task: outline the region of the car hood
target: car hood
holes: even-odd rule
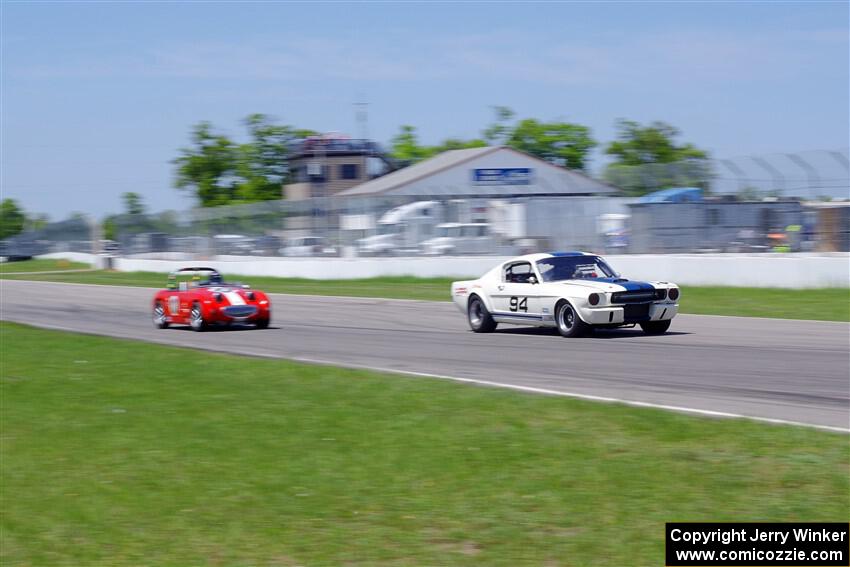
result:
[[[611,293],[616,292],[654,290],[655,286],[651,282],[633,281],[622,278],[598,278],[596,279],[584,279],[564,280],[556,282],[549,282],[543,285],[552,286],[556,286],[568,285],[586,288],[590,291],[607,292]]]
[[[218,287],[208,287],[203,289],[208,292],[210,296],[214,296],[215,293],[221,293],[223,297],[222,303],[229,305],[245,305],[249,300],[247,296],[248,291],[243,288],[234,286],[222,286]]]

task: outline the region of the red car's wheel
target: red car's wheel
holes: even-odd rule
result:
[[[154,306],[153,313],[153,322],[156,327],[160,329],[168,328],[169,324],[165,313],[164,307],[161,302],[157,301]]]
[[[202,311],[201,306],[198,302],[194,302],[190,314],[190,325],[193,330],[197,332],[201,332],[207,329],[207,324],[204,319]]]
[[[270,323],[270,319],[268,318],[264,318],[266,319],[261,319],[257,320],[255,324],[257,329],[267,329]]]

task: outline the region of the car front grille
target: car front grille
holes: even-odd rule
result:
[[[234,318],[246,318],[254,315],[257,311],[257,307],[249,305],[237,305],[235,306],[228,306],[223,308],[222,311],[226,316]]]
[[[641,303],[652,302],[658,298],[658,294],[656,290],[639,290],[633,291],[616,292],[611,295],[611,303],[623,303],[627,304],[632,303]]]

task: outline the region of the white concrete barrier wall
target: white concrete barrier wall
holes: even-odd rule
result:
[[[684,255],[620,255],[607,257],[612,266],[626,277],[636,280],[667,280],[683,285],[790,288],[850,287],[850,255],[843,253],[830,254],[706,254]],[[115,258],[113,268],[122,271],[168,272],[189,265],[203,265],[213,267],[226,275],[292,277],[315,279],[351,279],[387,276],[448,277],[462,279],[475,278],[507,258],[502,257],[392,258],[247,258],[243,256],[221,256],[212,261],[138,258]],[[98,256],[73,253],[59,253],[48,256],[102,265]]]
[[[733,254],[713,254],[709,255],[624,255],[607,257],[617,271],[634,280],[667,280],[683,285],[787,288],[803,288],[850,287],[850,255],[770,254],[739,255]]]
[[[100,267],[100,262],[102,259],[97,255],[89,253],[73,252],[59,252],[55,253],[51,253],[37,256],[41,259],[48,259],[67,260],[73,262],[85,263],[90,265],[93,267]]]

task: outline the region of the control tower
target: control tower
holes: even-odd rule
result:
[[[339,133],[330,133],[318,136],[312,136],[292,143],[289,148],[288,159],[290,172],[289,183],[283,186],[284,197],[288,200],[328,197],[396,169],[391,159],[374,141],[362,139],[352,139]]]

